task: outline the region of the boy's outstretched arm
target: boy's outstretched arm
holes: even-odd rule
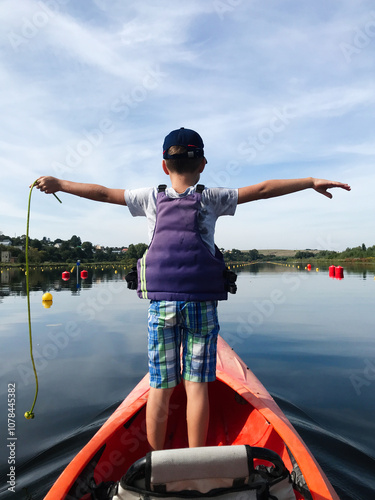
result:
[[[291,179],[269,180],[253,185],[241,188],[238,191],[238,204],[246,203],[252,201],[280,196],[311,188],[324,195],[332,199],[332,194],[326,190],[333,188],[341,188],[350,191],[350,186],[344,183],[309,177],[310,178],[298,179]]]
[[[96,201],[111,203],[115,204],[126,205],[124,195],[124,189],[112,189],[96,184],[78,183],[60,179],[50,176],[43,176],[38,178],[35,184],[35,187],[46,194],[51,194],[59,191],[82,197]]]

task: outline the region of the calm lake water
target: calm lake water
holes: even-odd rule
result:
[[[24,272],[2,269],[0,292],[0,437],[0,499],[41,500],[59,473],[104,422],[147,371],[146,317],[148,304],[127,288],[124,278],[127,271],[120,267],[87,267],[89,279],[77,281],[75,269],[68,283],[61,280],[63,268],[30,270],[32,327],[35,359],[40,380],[34,420],[27,420],[22,416],[31,406],[34,398],[35,382],[30,359]],[[375,498],[375,344],[374,336],[375,292],[375,266],[344,267],[344,280],[330,279],[327,267],[310,270],[282,265],[265,264],[248,266],[239,271],[237,295],[220,304],[221,335],[235,350],[264,384],[302,436],[331,481],[342,500],[371,500]],[[8,388],[11,394],[15,386],[15,436],[17,440],[14,452],[8,446]],[[8,457],[15,460],[15,493],[7,491]],[[53,294],[53,304],[49,309],[42,306],[42,295],[46,290]]]

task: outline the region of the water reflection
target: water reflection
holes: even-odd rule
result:
[[[58,292],[63,291],[70,290],[72,295],[79,295],[82,289],[90,289],[93,285],[115,280],[124,280],[128,270],[125,266],[116,266],[110,265],[97,266],[89,265],[84,267],[88,274],[86,280],[81,277],[81,269],[76,266],[35,267],[30,269],[29,280],[30,292],[37,291],[47,292],[56,291]],[[1,270],[0,303],[2,298],[10,296],[26,296],[26,273],[24,269],[20,268],[4,268]],[[71,271],[69,280],[63,280],[62,273],[68,269]]]
[[[93,285],[107,282],[113,280],[124,280],[129,269],[122,265],[82,265],[78,268],[74,265],[66,265],[64,266],[50,266],[30,268],[29,282],[30,286],[30,291],[55,292],[70,290],[72,295],[79,295],[83,289],[91,289]],[[307,271],[312,273],[316,272],[328,274],[330,263],[322,263],[317,267],[313,265],[311,269],[307,269],[306,264],[298,263],[293,264],[263,263],[255,263],[244,267],[230,266],[239,274],[246,272],[254,276],[260,273],[277,273],[294,272],[303,273]],[[17,267],[11,268],[2,267],[0,277],[0,305],[6,296],[26,296],[26,278],[25,269]],[[363,280],[375,275],[375,264],[367,263],[346,263],[344,267],[344,276],[355,276]],[[65,282],[62,277],[62,272],[70,270],[70,278]],[[82,280],[81,273],[82,269],[87,270],[87,278]]]
[[[233,269],[239,274],[237,295],[219,304],[219,312],[222,335],[282,405],[332,480],[342,499],[375,498],[375,481],[373,477],[374,424],[375,346],[373,338],[374,265],[344,265],[345,280],[341,281],[329,279],[328,264],[307,271],[303,264],[291,265],[259,264]],[[31,422],[23,418],[24,411],[29,409],[34,393],[34,383],[28,346],[25,271],[18,268],[2,269],[0,291],[0,366],[2,380],[17,383],[18,491],[25,487],[34,498],[43,498],[49,483],[53,481],[64,466],[147,371],[147,301],[138,300],[136,292],[127,289],[125,278],[128,270],[121,266],[88,266],[81,264],[80,269],[87,269],[88,277],[83,281],[75,266],[56,266],[30,269],[30,279],[34,349],[40,385],[35,419]],[[48,291],[54,296],[54,306],[46,311],[41,304],[42,294]],[[0,429],[6,430],[6,413],[0,414]],[[71,271],[70,281],[62,280],[62,271]],[[0,479],[9,470],[0,464]],[[351,446],[339,446],[344,442]]]

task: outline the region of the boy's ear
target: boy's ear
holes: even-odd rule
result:
[[[162,162],[162,166],[163,170],[165,173],[165,174],[170,175],[170,171],[169,173],[167,166],[166,167],[166,162],[163,158]]]
[[[199,173],[202,173],[204,171],[205,167],[205,166],[207,163],[207,161],[205,157],[203,157],[201,164],[199,168]]]

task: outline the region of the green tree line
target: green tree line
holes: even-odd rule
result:
[[[227,250],[221,249],[224,256],[224,260],[227,262],[251,262],[261,260],[265,258],[265,256],[259,253],[258,250],[254,249],[247,251],[242,251],[237,249]]]
[[[121,262],[127,265],[135,265],[136,260],[142,256],[147,247],[145,243],[130,244],[127,248],[123,247],[96,247],[89,241],[82,242],[80,236],[74,235],[69,239],[63,240],[58,238],[53,241],[46,237],[39,239],[29,238],[29,262],[34,264],[55,263],[71,263],[79,260],[90,263],[95,262]],[[296,252],[295,259],[307,259],[311,258],[324,259],[364,259],[375,258],[375,246],[367,247],[363,244],[357,247],[349,248],[342,252],[324,250],[317,253],[306,250]],[[264,256],[255,249],[243,251],[237,249],[227,250],[221,248],[226,262],[249,262],[267,260],[287,260],[286,256],[282,258],[271,255]],[[17,264],[23,264],[25,260],[26,235],[11,238],[0,233],[0,251],[8,250]]]
[[[345,250],[341,252],[333,251],[326,250],[317,252],[305,251],[300,251],[296,252],[295,257],[297,259],[307,259],[312,258],[330,260],[334,259],[338,260],[353,259],[371,259],[375,258],[375,245],[367,248],[364,243],[361,245],[356,247],[350,248],[349,247]]]
[[[145,243],[130,244],[128,248],[122,247],[103,247],[97,248],[91,242],[87,241],[82,242],[80,236],[74,235],[69,239],[63,240],[59,238],[52,241],[45,236],[41,240],[37,239],[29,238],[29,248],[28,252],[29,262],[34,264],[57,263],[71,263],[78,260],[89,263],[96,262],[120,262],[126,265],[135,265],[136,260],[140,258],[148,247]],[[9,250],[16,263],[21,264],[25,263],[25,255],[26,235],[12,238],[0,234],[0,251]],[[261,260],[265,257],[255,249],[248,251],[243,251],[236,249],[228,250],[220,249],[224,255],[225,262],[247,262]],[[11,242],[11,245],[3,245],[5,241]]]
[[[70,263],[79,260],[90,263],[95,262],[121,262],[127,265],[133,265],[143,254],[147,247],[145,243],[131,244],[128,248],[122,247],[95,247],[92,242],[86,241],[82,242],[80,236],[74,235],[68,240],[57,239],[53,241],[44,236],[42,240],[29,238],[28,253],[29,262],[34,264],[55,263]],[[21,264],[25,263],[26,235],[12,238],[0,235],[0,250],[4,251],[8,250],[17,263]],[[3,241],[11,241],[10,245],[3,245]]]
[[[321,259],[370,259],[375,258],[375,245],[368,247],[363,243],[362,245],[356,247],[350,248],[346,248],[346,250],[342,252],[338,252],[325,250],[326,251],[321,251],[315,255],[316,258]]]

